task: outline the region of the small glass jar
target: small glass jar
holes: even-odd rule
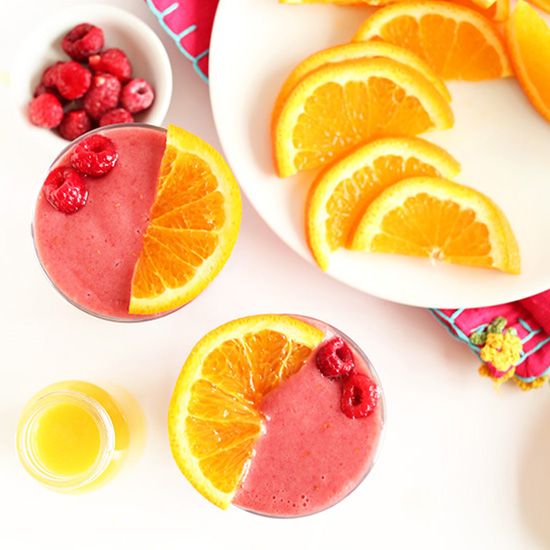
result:
[[[100,487],[114,476],[126,461],[130,445],[130,430],[128,420],[123,410],[110,394],[96,385],[79,381],[66,381],[54,384],[45,388],[31,399],[22,412],[16,434],[16,450],[22,464],[29,474],[50,489],[62,492],[85,492]]]

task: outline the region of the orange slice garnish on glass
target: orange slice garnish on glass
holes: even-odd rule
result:
[[[157,190],[151,213],[150,223],[143,238],[143,249],[138,259],[133,277],[129,313],[150,314],[171,310],[187,303],[198,295],[216,276],[225,264],[237,239],[241,216],[241,201],[239,188],[231,171],[221,155],[212,147],[196,136],[170,124],[168,129],[166,149],[162,160]]]
[[[230,505],[253,453],[254,446],[262,430],[262,417],[259,406],[263,398],[285,380],[300,370],[324,337],[324,332],[296,318],[284,315],[257,315],[232,321],[210,332],[197,343],[185,363],[177,381],[169,407],[168,426],[172,454],[179,468],[194,487],[211,502],[224,509]]]

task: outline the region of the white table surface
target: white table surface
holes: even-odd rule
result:
[[[35,257],[30,232],[31,214],[41,175],[56,153],[39,141],[23,140],[5,82],[0,78],[0,215],[2,234],[0,253],[2,381],[0,388],[0,549],[152,549],[221,548],[232,549],[327,548],[522,549],[550,549],[550,399],[548,386],[526,394],[509,383],[498,392],[477,374],[478,361],[465,346],[451,338],[429,311],[393,304],[365,295],[329,278],[289,249],[264,223],[245,197],[240,237],[230,260],[214,283],[197,299],[177,313],[155,322],[127,325],[98,320],[65,303],[46,280]],[[297,520],[271,520],[234,509],[222,512],[199,495],[179,472],[170,454],[166,424],[168,403],[180,368],[195,342],[206,332],[233,318],[261,312],[293,312],[320,318],[340,328],[364,348],[378,370],[386,393],[388,416],[386,436],[379,461],[365,482],[341,504],[320,514]],[[16,458],[13,440],[19,414],[26,401],[43,386],[64,379],[82,379],[102,385],[114,383],[126,388],[140,403],[147,423],[147,440],[140,460],[103,488],[85,495],[69,496],[48,491],[27,475]],[[220,148],[210,107],[208,88],[159,25],[142,0],[119,0],[110,2],[135,13],[157,31],[166,46],[174,71],[174,99],[165,121],[181,126]],[[55,9],[84,2],[72,0],[3,2],[0,23],[0,70],[7,71],[14,54],[25,38],[25,33]]]

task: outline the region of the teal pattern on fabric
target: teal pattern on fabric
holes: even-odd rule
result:
[[[164,10],[163,11],[159,11],[151,0],[146,0],[148,5],[152,12],[157,18],[160,24],[165,31],[175,42],[178,48],[187,59],[191,61],[195,70],[205,82],[209,82],[208,78],[201,69],[198,62],[207,55],[209,54],[209,48],[195,56],[191,55],[181,44],[180,40],[197,29],[197,25],[191,25],[178,34],[176,34],[169,28],[164,19],[171,13],[178,8],[178,3],[176,2]]]
[[[471,343],[469,336],[455,323],[457,319],[465,309],[457,309],[450,316],[437,309],[429,309],[435,317],[447,330],[453,337],[467,344],[470,349],[474,352],[481,362],[480,352],[480,348]],[[544,331],[541,329],[534,329],[524,320],[518,317],[518,323],[526,330],[527,334],[521,341],[523,345],[539,334]],[[529,357],[537,352],[550,342],[550,335],[527,352],[521,352],[521,357],[517,364],[520,365]],[[529,383],[537,379],[550,373],[550,365],[539,376],[526,377],[516,374],[513,375],[520,380]],[[483,324],[473,329],[472,332],[480,332],[487,328],[488,324]]]

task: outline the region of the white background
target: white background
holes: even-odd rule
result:
[[[36,133],[30,139],[11,103],[6,83],[0,84],[0,199],[1,247],[0,261],[2,380],[0,387],[0,547],[8,549],[245,548],[261,549],[298,548],[458,548],[550,549],[550,387],[523,393],[510,382],[497,393],[488,381],[477,376],[478,362],[465,346],[451,338],[427,310],[393,304],[367,296],[330,278],[288,248],[263,222],[245,198],[241,233],[230,261],[216,280],[199,298],[177,313],[154,322],[128,325],[97,320],[64,302],[45,279],[35,257],[30,232],[32,208],[44,170],[56,154]],[[166,425],[168,403],[180,368],[195,342],[207,331],[233,318],[262,312],[293,312],[320,318],[340,328],[365,349],[381,377],[387,397],[388,423],[384,446],[377,465],[359,489],[335,508],[309,518],[271,521],[233,508],[223,513],[200,496],[181,475],[170,455]],[[20,410],[34,393],[50,383],[69,378],[83,379],[101,385],[118,384],[133,394],[141,406],[147,423],[147,440],[140,460],[99,491],[79,496],[58,495],[43,488],[25,473],[15,456],[13,438]],[[141,0],[119,0],[111,3],[132,11],[159,33],[168,51],[174,72],[174,100],[165,121],[184,127],[220,149],[211,112],[207,84],[199,78]],[[0,70],[8,72],[13,56],[36,24],[56,10],[81,1],[38,1],[3,3],[0,21]]]

